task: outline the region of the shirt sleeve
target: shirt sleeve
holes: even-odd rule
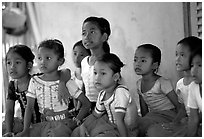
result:
[[[9,84],[8,88],[8,92],[7,99],[12,100],[16,101],[15,100],[17,99],[15,93],[14,81],[10,81]]]
[[[128,105],[131,101],[131,100],[130,96],[129,91],[124,88],[117,88],[116,92],[115,93],[115,112],[121,112],[125,113],[127,109]]]
[[[192,82],[189,87],[189,93],[187,105],[189,108],[198,109],[198,108],[195,98],[195,93],[196,95],[194,85]]]
[[[28,89],[26,95],[26,96],[34,98],[36,98],[36,90],[35,92],[36,83],[34,79],[32,77],[29,83]]]
[[[105,107],[102,101],[100,100],[102,100],[104,96],[104,92],[102,91],[101,91],[98,96],[96,104],[95,111],[97,114],[103,114],[105,111]]]
[[[160,81],[161,85],[161,89],[163,93],[167,95],[167,94],[173,90],[173,87],[171,81],[168,79],[162,78]]]
[[[76,98],[80,97],[79,96],[82,92],[76,83],[73,79],[71,79],[66,83],[66,87],[67,87],[69,92],[72,97]]]
[[[181,81],[182,83],[183,79],[181,79],[177,82],[176,87],[176,93],[178,97],[178,102],[180,103],[184,103],[184,102],[181,90],[180,91],[181,85]]]

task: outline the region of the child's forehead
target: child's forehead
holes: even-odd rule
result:
[[[146,57],[151,57],[151,53],[150,50],[149,50],[142,48],[138,48],[135,53],[135,56]]]
[[[42,53],[51,54],[55,53],[55,50],[54,49],[50,49],[45,47],[41,47],[38,49],[38,53]]]
[[[82,29],[88,28],[91,29],[99,29],[99,27],[97,23],[95,22],[87,21],[89,22],[85,22],[82,27]]]
[[[23,57],[18,53],[14,51],[12,51],[7,54],[7,59],[23,59]]]

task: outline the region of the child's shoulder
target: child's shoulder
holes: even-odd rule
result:
[[[120,95],[124,94],[129,95],[130,94],[129,91],[128,87],[124,85],[118,85],[115,90],[115,93]]]
[[[171,81],[170,79],[166,77],[161,76],[156,80],[162,84],[164,84],[168,82],[172,82]]]

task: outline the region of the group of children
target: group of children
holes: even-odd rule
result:
[[[110,48],[108,42],[111,31],[109,22],[105,18],[99,17],[89,17],[83,21],[82,30],[82,40],[76,43],[73,48],[72,57],[76,68],[73,73],[68,69],[58,69],[64,62],[64,48],[62,42],[56,39],[43,40],[38,47],[37,60],[38,67],[41,73],[30,75],[30,71],[33,65],[34,56],[29,47],[22,45],[16,45],[10,48],[6,55],[6,62],[9,75],[13,79],[9,84],[6,108],[6,115],[2,130],[3,136],[22,136],[39,137],[56,136],[90,137],[131,136],[202,136],[202,52],[202,40],[196,37],[187,37],[178,42],[176,50],[176,65],[177,71],[184,72],[184,77],[178,81],[175,92],[170,80],[157,74],[161,60],[161,50],[157,47],[151,44],[143,44],[137,47],[134,57],[134,70],[137,75],[141,75],[141,79],[136,82],[137,93],[139,94],[139,100],[141,112],[141,116],[139,116],[136,104],[127,87],[121,83],[121,70],[124,65],[117,55],[110,53]],[[22,112],[22,119],[18,119],[14,118],[14,109],[16,100],[20,101]]]

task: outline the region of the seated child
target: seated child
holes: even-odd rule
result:
[[[115,54],[107,53],[102,56],[101,58],[97,59],[94,65],[94,82],[97,89],[101,90],[98,97],[95,109],[92,114],[88,117],[86,119],[82,125],[73,131],[72,136],[84,136],[99,137],[122,136],[130,136],[131,134],[128,129],[128,126],[135,122],[137,118],[137,110],[135,102],[132,98],[128,90],[124,85],[118,84],[121,77],[120,71],[123,66],[123,64],[120,60]]]
[[[170,122],[173,120],[176,115],[178,109],[179,111],[180,107],[177,97],[177,96],[169,79],[167,79],[157,74],[158,69],[161,61],[161,52],[159,48],[151,44],[144,44],[139,46],[136,50],[134,58],[134,68],[137,75],[141,75],[143,77],[136,82],[137,90],[137,92],[139,95],[140,102],[141,112],[142,117],[138,119],[137,126],[136,126],[139,130],[139,136],[146,136],[146,133],[149,127],[155,123]]]
[[[55,40],[46,40],[41,43],[38,48],[38,55],[37,60],[38,66],[40,70],[43,74],[38,76],[34,76],[31,80],[29,86],[27,95],[28,103],[26,109],[24,121],[24,128],[22,132],[16,135],[19,136],[29,136],[33,137],[46,136],[70,136],[71,132],[76,126],[80,124],[81,120],[86,116],[90,107],[90,102],[78,87],[74,81],[70,79],[66,84],[67,89],[68,88],[69,93],[67,96],[73,97],[81,102],[82,106],[78,114],[74,119],[70,119],[70,115],[68,110],[69,106],[65,99],[59,100],[59,86],[60,72],[58,69],[64,62],[64,49],[62,44],[59,40],[53,39]],[[32,125],[30,128],[31,111],[32,111],[35,98],[37,98],[40,114],[41,112],[43,119],[44,117],[44,122]]]

